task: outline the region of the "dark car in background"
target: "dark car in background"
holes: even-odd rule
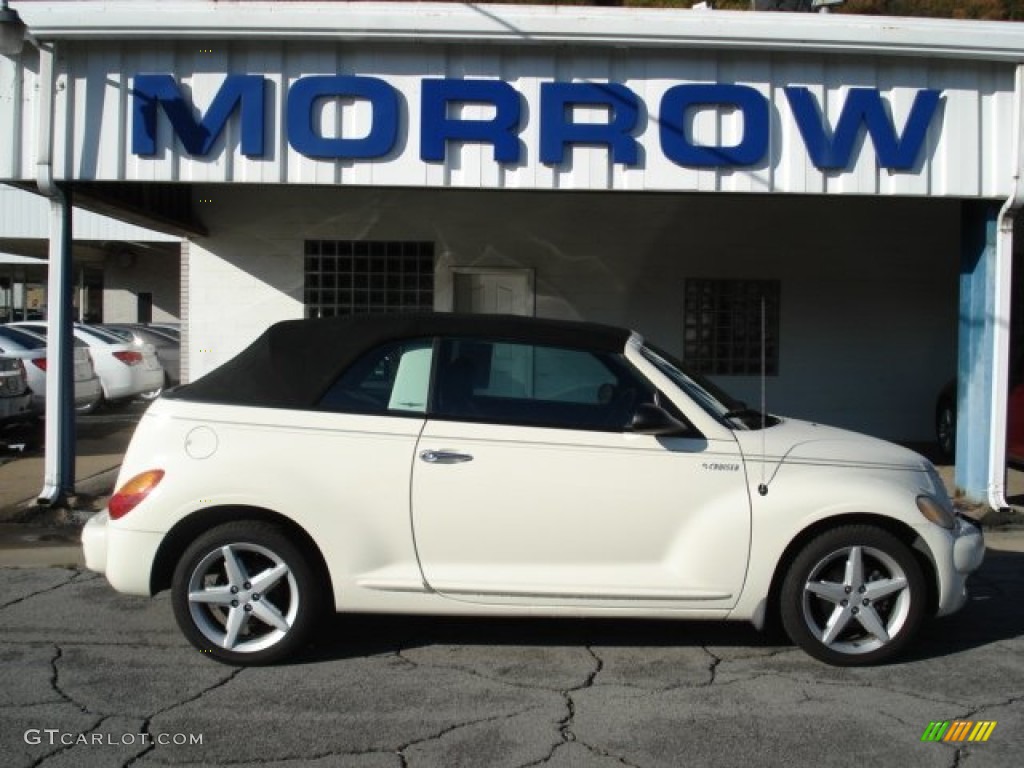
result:
[[[0,425],[30,419],[33,414],[31,407],[31,393],[28,386],[25,366],[19,358],[0,354]]]
[[[1024,465],[1024,379],[1019,374],[1019,368],[1012,377],[1008,400],[1006,435],[1007,461]],[[935,420],[936,438],[939,449],[947,459],[955,458],[957,423],[957,383],[955,379],[947,383],[938,396],[935,409]]]

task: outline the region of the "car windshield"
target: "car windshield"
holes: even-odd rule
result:
[[[746,429],[759,429],[772,426],[780,422],[777,418],[765,415],[736,399],[702,375],[688,371],[685,366],[663,351],[653,346],[646,344],[640,348],[641,354],[671,380],[702,408],[713,417],[731,427],[739,426]]]

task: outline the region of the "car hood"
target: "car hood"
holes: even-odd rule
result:
[[[782,418],[779,423],[764,430],[736,432],[736,437],[746,458],[756,460],[763,456],[769,463],[858,467],[874,469],[903,469],[929,472],[931,465],[925,458],[910,450],[883,440],[847,430],[794,419]]]

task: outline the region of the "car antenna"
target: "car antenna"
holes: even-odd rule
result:
[[[760,375],[761,382],[761,400],[760,404],[761,422],[761,481],[758,487],[758,493],[763,497],[767,495],[768,489],[765,479],[767,457],[766,456],[766,371],[766,299],[762,291],[761,302],[761,367]]]

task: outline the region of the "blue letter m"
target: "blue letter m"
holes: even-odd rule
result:
[[[157,153],[157,108],[161,105],[187,154],[200,157],[208,153],[223,130],[230,115],[238,108],[241,114],[240,150],[245,156],[261,156],[264,150],[264,77],[260,75],[228,75],[205,114],[196,119],[194,105],[187,101],[175,79],[170,74],[137,75],[134,79],[132,153],[142,156],[151,156]]]
[[[848,167],[854,146],[864,127],[873,141],[879,167],[895,170],[911,170],[916,162],[924,143],[928,129],[939,104],[940,90],[920,89],[916,95],[901,136],[897,135],[893,122],[878,91],[871,88],[850,88],[831,139],[827,135],[827,128],[813,96],[806,87],[786,87],[785,92],[809,155],[814,165],[820,169],[843,169]]]

